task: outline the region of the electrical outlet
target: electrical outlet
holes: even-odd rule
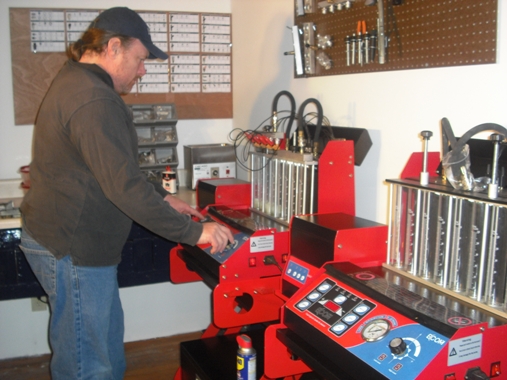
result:
[[[47,298],[46,296],[42,296],[41,299],[35,298],[31,298],[31,303],[32,311],[34,312],[39,311],[43,311],[47,309]]]

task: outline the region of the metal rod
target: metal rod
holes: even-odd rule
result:
[[[422,191],[417,189],[416,207],[415,220],[415,226],[414,237],[413,248],[412,265],[410,273],[417,276],[418,269],[419,247],[420,234],[421,226],[421,213],[422,205],[421,199]]]
[[[314,209],[315,203],[315,188],[316,178],[315,180],[316,167],[313,165],[311,165],[311,183],[310,202],[310,213],[314,213],[315,207]]]
[[[399,227],[398,218],[393,220],[393,207],[396,211],[396,205],[393,204],[393,200],[394,196],[393,194],[394,190],[394,185],[390,183],[389,188],[389,204],[390,206],[388,212],[388,222],[389,220],[388,229],[388,238],[387,245],[387,257],[386,262],[391,265],[393,265],[392,258],[391,259],[392,240],[397,240],[398,236],[399,238]],[[398,231],[393,236],[393,227],[398,229]],[[397,215],[397,213],[394,214]],[[396,246],[396,244],[393,245]]]
[[[449,197],[449,205],[447,215],[447,229],[445,249],[444,258],[444,268],[443,287],[449,287],[449,261],[452,249],[452,232],[454,227],[452,219],[454,212],[454,197]]]
[[[303,178],[303,182],[302,207],[302,213],[307,213],[307,207],[308,185],[308,169],[309,169],[308,165],[304,165]]]
[[[287,206],[287,211],[285,220],[288,222],[290,221],[290,216],[292,215],[293,211],[293,193],[294,195],[293,170],[294,165],[291,161],[288,164],[288,171],[289,175],[288,179]]]
[[[378,10],[378,52],[379,64],[383,64],[386,62],[385,55],[385,42],[384,19],[384,13],[383,0],[377,0]]]
[[[487,233],[489,226],[490,210],[491,206],[486,204],[485,209],[483,220],[482,235],[480,255],[479,261],[479,265],[477,285],[477,294],[476,299],[481,302],[483,301],[484,297],[483,291],[485,278],[486,267],[487,249],[488,233]]]
[[[266,199],[267,179],[266,158],[264,155],[262,158],[262,187],[261,185],[262,193],[262,198],[260,210],[263,212],[266,212],[265,207]]]
[[[287,161],[283,160],[282,161],[281,163],[282,167],[282,185],[281,192],[282,196],[281,205],[281,211],[280,218],[285,220],[286,216],[287,205],[286,207],[287,200],[288,188],[288,182],[287,178],[288,174],[287,169]]]

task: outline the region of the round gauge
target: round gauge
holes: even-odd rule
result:
[[[365,341],[369,342],[378,341],[386,336],[390,329],[390,323],[385,319],[376,319],[367,323],[364,327],[362,331],[362,337]]]

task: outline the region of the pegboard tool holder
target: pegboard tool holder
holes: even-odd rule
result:
[[[372,72],[486,64],[496,63],[498,0],[451,0],[440,2],[434,2],[427,0],[415,0],[399,2],[378,0],[377,6],[368,6],[362,1],[352,1],[349,8],[334,6],[332,11],[318,3],[313,2],[313,8],[306,7],[306,0],[295,0],[294,26],[303,30],[303,26],[313,24],[313,34],[318,35],[329,35],[335,42],[332,47],[326,49],[326,54],[332,62],[331,67],[316,65],[314,73],[307,70],[305,57],[303,73],[296,71],[295,78]],[[358,22],[364,20],[371,43],[374,39],[376,48],[374,59],[362,65],[358,61],[356,48],[356,59],[347,65],[346,43],[355,35]],[[378,24],[380,5],[383,12],[385,37],[381,38],[381,31]],[[316,57],[322,51],[315,46],[311,49]],[[385,42],[385,64],[380,52]],[[300,50],[305,55],[305,43]],[[301,4],[303,10],[297,8],[297,3]],[[336,5],[336,0],[327,3]]]

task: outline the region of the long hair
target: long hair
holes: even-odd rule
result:
[[[111,32],[106,30],[91,28],[85,31],[79,40],[69,46],[66,51],[68,57],[76,61],[79,61],[85,52],[90,51],[94,52],[98,54],[102,53],[110,39],[115,37],[119,38],[123,47],[127,49],[134,39],[131,37]]]

